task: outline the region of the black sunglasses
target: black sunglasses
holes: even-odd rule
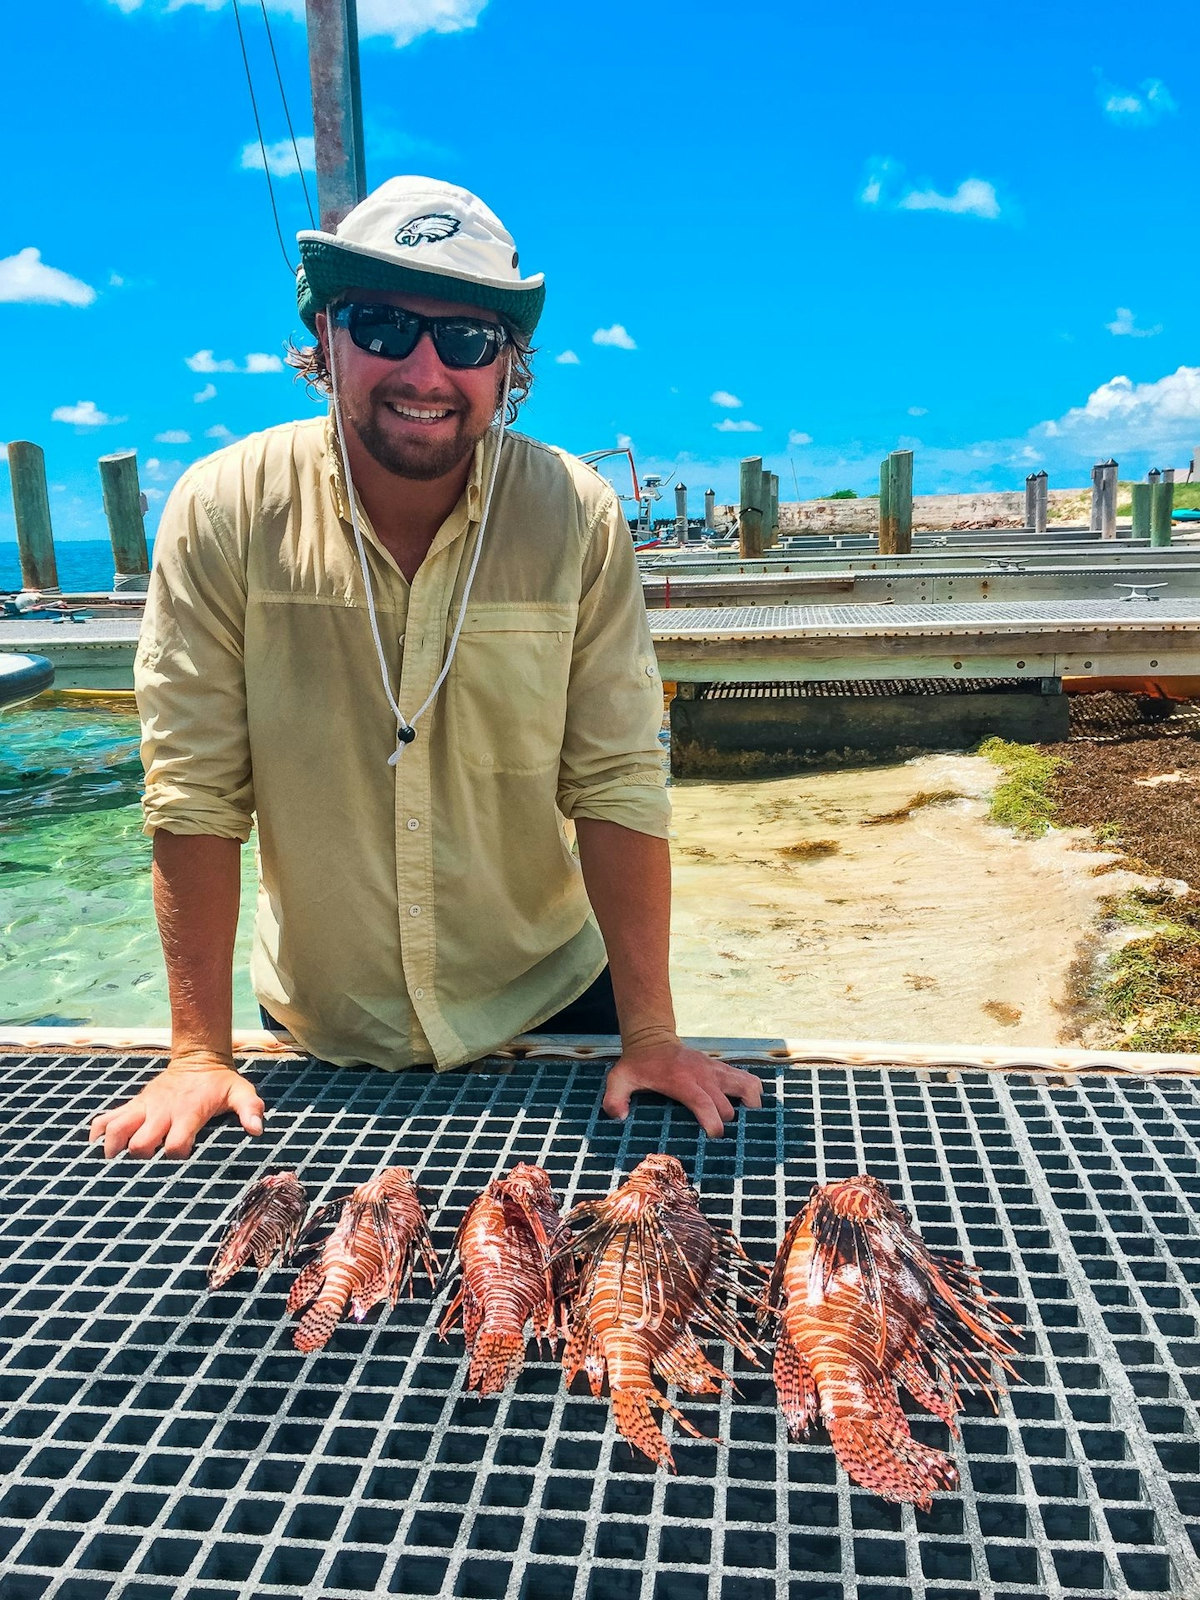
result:
[[[354,345],[365,352],[391,360],[404,360],[414,351],[424,333],[429,333],[439,359],[447,369],[481,368],[492,364],[510,339],[507,330],[500,324],[466,316],[427,317],[393,304],[351,302],[337,307],[333,316],[337,325],[346,328]]]

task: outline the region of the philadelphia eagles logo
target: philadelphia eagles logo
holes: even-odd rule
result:
[[[401,227],[395,235],[397,245],[415,247],[423,243],[434,243],[451,237],[457,233],[461,226],[460,220],[448,214],[434,213],[416,217]]]

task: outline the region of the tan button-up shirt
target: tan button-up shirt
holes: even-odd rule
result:
[[[193,466],[181,479],[164,510],[134,675],[143,732],[145,829],[246,839],[257,821],[260,883],[251,974],[259,1000],[311,1053],[337,1064],[454,1066],[478,1057],[571,1002],[598,976],[606,960],[564,820],[595,817],[665,838],[669,814],[659,743],[663,699],[627,524],[609,485],[575,458],[518,434],[507,435],[466,621],[448,679],[394,768],[395,723],[381,683],[336,447],[325,419],[268,429]],[[477,448],[471,480],[410,585],[361,517],[388,671],[401,708],[409,717],[425,699],[442,665],[477,536],[490,442]]]

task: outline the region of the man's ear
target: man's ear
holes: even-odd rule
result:
[[[327,361],[329,357],[329,340],[328,317],[326,311],[317,311],[315,315],[316,332],[318,340]]]

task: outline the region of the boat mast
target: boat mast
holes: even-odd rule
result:
[[[338,223],[366,194],[356,0],[306,0],[306,13],[320,228],[332,232]]]

